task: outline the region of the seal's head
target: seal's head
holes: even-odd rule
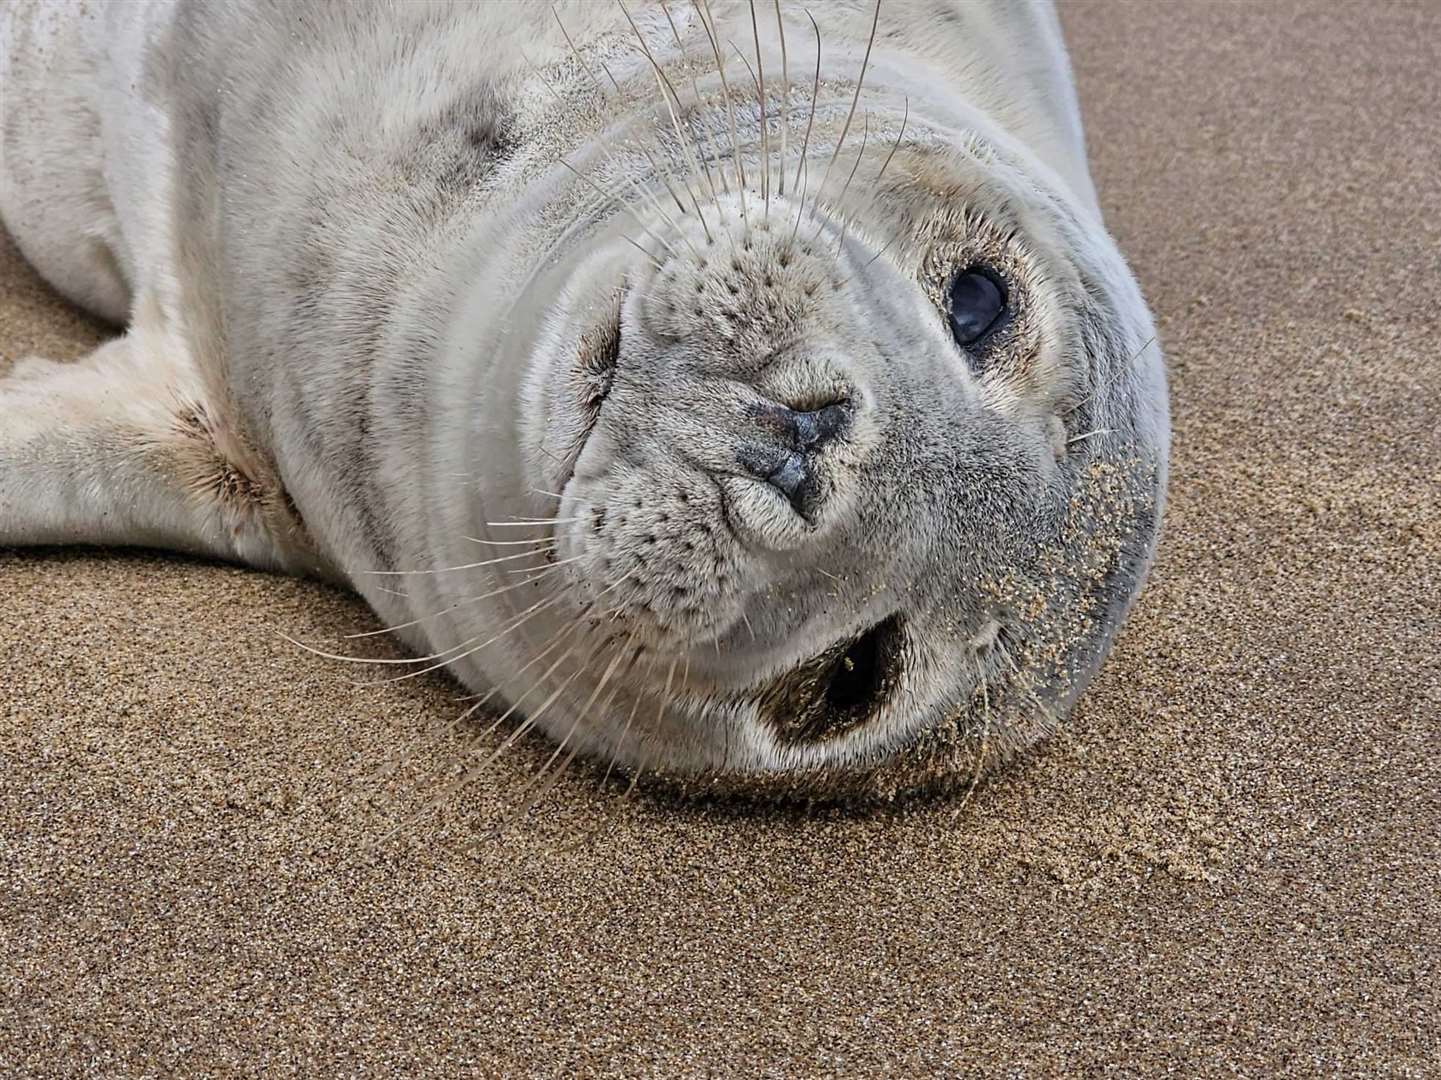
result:
[[[787,161],[752,114],[732,145],[730,101],[691,100],[679,122],[646,108],[654,152],[622,163],[610,149],[592,152],[573,191],[626,190],[621,173],[645,177],[627,212],[601,205],[560,273],[548,270],[521,396],[522,504],[546,559],[531,587],[506,594],[522,645],[495,676],[519,709],[568,746],[697,787],[750,788],[801,795],[880,793],[970,784],[981,765],[1002,761],[1051,730],[1095,672],[1148,568],[1162,510],[1168,438],[1164,375],[1149,316],[1132,278],[1089,204],[984,116],[875,93],[837,154],[854,82],[817,104],[814,142],[802,164],[798,110]],[[654,159],[693,161],[686,177],[645,175]],[[665,144],[685,123],[702,132],[688,148]]]

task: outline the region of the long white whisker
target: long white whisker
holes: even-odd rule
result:
[[[563,158],[559,158],[558,163],[588,185],[606,200],[619,202],[628,207],[640,228],[653,240],[660,244],[673,256],[677,254],[674,248],[636,216],[633,209],[624,200],[600,187],[594,180],[573,166]]]
[[[675,229],[675,224],[655,197],[653,193],[643,188],[631,175],[617,165],[617,169],[621,174],[621,178],[629,183],[642,200],[648,202],[653,210],[671,227]],[[663,172],[657,166],[647,150],[643,148],[642,150],[653,170],[665,185],[668,192],[676,202],[682,214],[686,213],[684,205],[671,187]],[[558,102],[564,105],[564,99],[554,89],[541,71],[533,64],[527,58],[527,62],[530,66],[532,71],[551,92]],[[644,224],[631,206],[622,199],[616,199],[624,205],[625,205],[642,229],[649,233],[651,232]],[[601,140],[598,144],[608,160],[615,164],[615,160],[604,140]],[[587,178],[583,178],[589,183],[607,199],[616,197],[606,193],[602,189]],[[562,158],[560,163],[568,168],[579,177],[581,175]],[[576,54],[577,58],[581,63],[589,75],[590,73],[589,69],[580,58],[578,51]],[[568,41],[570,40],[562,23],[561,28]],[[595,81],[593,75],[591,75],[593,81]],[[681,239],[685,239],[683,233]],[[557,21],[559,24],[559,19],[557,15]],[[619,93],[619,88],[617,84],[617,90]]]
[[[984,718],[981,742],[976,765],[968,788],[960,804],[956,809],[954,816],[958,816],[970,800],[983,774],[988,746],[991,719],[989,703],[988,686],[978,659],[975,659],[983,703],[983,714]]]
[[[762,178],[762,192],[764,203],[764,218],[768,221],[770,197],[770,174],[771,164],[769,128],[767,111],[768,105],[765,89],[763,61],[759,39],[755,0],[748,0],[756,59],[756,77],[761,130],[762,156],[764,167]]]
[[[522,545],[527,546],[528,550],[476,562],[447,567],[431,569],[391,571],[362,571],[366,576],[393,577],[433,576],[439,574],[471,570],[495,565],[543,554],[555,546],[555,541],[535,540],[501,542],[477,540],[473,542],[499,546]]]
[[[499,693],[499,688],[493,688],[480,697],[437,735],[433,733],[418,737],[402,749],[402,755],[398,760],[394,758],[373,775],[370,793],[374,792],[385,778],[397,770],[426,744],[433,743],[449,735],[471,716],[482,708]],[[579,622],[574,622],[560,628],[542,648],[515,672],[515,678],[523,675],[557,649],[579,629]],[[487,728],[487,733],[501,722],[503,718]]]
[[[814,18],[808,11],[807,16],[813,26],[816,42],[816,60],[811,104],[800,157],[797,166],[794,186],[801,186],[801,178],[804,169],[806,180],[805,188],[803,187],[795,222],[788,245],[793,248],[806,203],[806,190],[808,186],[809,171],[806,167],[808,160],[808,148],[816,113],[822,57],[822,47],[819,27]]]
[[[511,527],[541,527],[559,524],[567,524],[582,520],[581,516],[566,518],[525,519],[517,518],[505,521],[485,521],[486,526],[494,528]]]
[[[500,541],[466,535],[461,537],[468,542],[480,545],[510,547],[528,545],[534,545],[538,543],[554,541],[554,537],[543,537],[532,539],[504,540]],[[470,567],[458,567],[455,569],[464,569]]]
[[[707,16],[710,12],[708,0],[691,0],[711,43],[722,85],[731,138],[733,159],[737,177],[737,188],[744,222],[748,225],[748,213],[746,197],[746,182],[739,145],[733,100],[731,95],[719,44],[713,27],[707,20]]]
[[[864,115],[863,132],[863,141],[855,162],[845,184],[836,199],[836,204],[842,216],[842,222],[837,244],[836,253],[838,257],[843,248],[849,224],[850,217],[845,214],[843,203],[846,195],[864,156],[868,140],[869,118],[869,111]]]
[[[1102,393],[1108,390],[1129,372],[1132,366],[1156,340],[1156,336],[1152,335],[1140,347],[1114,374],[1108,381],[1071,407],[1063,411],[1061,415],[1068,415],[1093,400]]]
[[[462,598],[444,608],[402,623],[376,630],[345,635],[344,640],[353,640],[390,634],[396,631],[409,628],[463,607],[472,605],[536,583],[544,577],[546,567],[536,571],[535,576],[521,581],[511,583],[479,595]]]
[[[902,142],[908,122],[909,110],[909,100],[908,95],[904,100],[903,119],[896,138],[890,151],[872,182],[878,193],[879,184],[896,154]]]
[[[604,690],[625,655],[625,649],[620,649],[611,659],[591,695],[579,710],[569,730],[537,773],[522,789],[519,795],[523,798],[537,784],[541,785],[519,810],[504,822],[497,831],[497,835],[501,834],[517,821],[525,818],[563,774],[579,750],[573,747],[550,779],[546,780],[547,772],[560,756],[585,720],[589,718],[590,710]],[[627,640],[626,650],[634,639],[633,635]],[[614,690],[608,701],[614,698]]]
[[[560,568],[588,558],[587,552],[554,562],[536,570],[537,578],[550,574]],[[529,568],[505,570],[506,574],[523,574],[531,572]]]
[[[672,126],[678,142],[686,156],[691,175],[698,175],[698,165],[682,130],[677,109],[682,107],[679,97],[665,72],[653,54],[622,0],[616,0],[653,70],[661,96],[671,120]],[[685,185],[708,242],[713,242],[714,238],[700,206],[698,198],[687,181]]]
[[[870,57],[876,36],[882,0],[877,0],[875,8],[872,26],[861,68],[856,84],[852,102],[839,138],[824,172],[816,196],[817,202],[821,199],[830,173],[840,153],[852,124],[867,71]]]
[[[474,780],[517,738],[534,723],[532,719],[521,725],[479,766],[465,771],[459,779],[441,789],[418,810],[406,818],[397,826],[377,839],[375,843],[382,843],[407,829],[427,813],[443,803],[448,797]],[[516,699],[488,730],[493,731],[516,711],[528,695],[544,683],[555,670],[576,652],[574,647],[556,660],[528,691]],[[560,684],[535,714],[537,719],[579,673],[579,669]]]
[[[659,704],[657,710],[655,724],[659,727],[667,710],[675,698],[672,689],[675,671],[680,658],[673,659],[667,673],[666,683],[663,691],[664,695]],[[639,765],[633,774],[629,785],[622,797],[628,799],[638,783],[644,767]],[[683,681],[688,681],[690,661],[686,658],[686,674]]]
[[[587,75],[604,101],[605,93],[599,81],[570,36],[556,8],[552,4],[551,11],[572,53]],[[655,174],[661,179],[682,214],[686,213],[684,204],[670,184],[664,173],[656,164],[648,149],[641,147],[642,151]],[[616,166],[617,171],[623,171],[603,141],[599,145],[609,161]],[[620,88],[616,84],[617,94]]]
[[[1114,429],[1096,429],[1067,439],[1065,445],[1069,446],[1090,438],[1114,433]]]
[[[475,637],[425,659],[439,661],[424,668],[391,678],[355,684],[366,689],[417,678],[441,669],[477,653],[503,639],[536,616],[559,601],[564,594],[557,592],[534,604],[508,623],[503,629],[477,645],[472,645]],[[456,654],[447,656],[447,652]]]
[[[708,132],[706,138],[706,148],[701,147],[693,117],[687,116],[687,122],[697,154],[699,158],[719,221],[722,213],[714,178],[709,161],[709,148],[714,145]],[[689,51],[682,38],[665,0],[659,0],[660,5],[670,27],[676,44],[681,51],[683,61],[689,66]],[[690,80],[695,100],[698,106],[703,100],[694,73]],[[721,175],[722,187],[725,187],[724,172],[722,168]]]
[[[779,185],[778,194],[784,198],[789,118],[789,101],[790,91],[787,50],[783,19],[780,4],[781,0],[775,0],[775,10],[782,60],[782,76],[783,84],[780,134],[781,140],[779,166]]]

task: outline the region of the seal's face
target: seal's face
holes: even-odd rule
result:
[[[984,742],[997,759],[1044,733],[1090,677],[1142,577],[1157,530],[1167,425],[1148,317],[1109,242],[1057,201],[1031,195],[997,156],[932,146],[906,149],[885,192],[819,213],[796,198],[772,195],[768,211],[718,197],[707,220],[653,225],[651,259],[604,250],[615,270],[577,274],[588,284],[563,303],[535,404],[534,489],[556,494],[554,572],[565,575],[565,618],[585,625],[586,689],[609,703],[551,727],[633,765],[810,791],[969,782]]]
[[[785,167],[721,191],[690,173],[691,213],[661,206],[669,182],[646,178],[660,195],[596,222],[587,247],[546,307],[521,396],[526,524],[547,561],[525,590],[505,589],[510,621],[525,644],[497,679],[504,693],[558,741],[628,767],[696,785],[824,796],[960,785],[1048,732],[1093,675],[1150,562],[1163,499],[1168,431],[1162,368],[1148,313],[1124,264],[1095,218],[1019,147],[995,135],[886,113],[877,103],[874,124],[902,133],[819,176]]]

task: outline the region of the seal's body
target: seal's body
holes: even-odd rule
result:
[[[92,542],[170,546],[348,581],[417,652],[549,733],[562,748],[700,783],[816,793],[944,786],[1035,741],[1065,712],[1093,673],[1146,572],[1159,523],[1168,439],[1164,376],[1145,304],[1099,221],[1064,51],[1049,6],[1003,0],[826,4],[811,17],[787,3],[350,3],[22,3],[0,13],[0,214],[24,253],[59,290],[127,331],[76,365],[25,359],[0,380],[0,544]]]

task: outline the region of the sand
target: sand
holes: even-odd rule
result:
[[[0,1071],[8,1074],[467,1071],[547,1074],[1098,1073],[1437,1075],[1441,1067],[1441,768],[1441,433],[1441,7],[1422,3],[1262,4],[1084,3],[1065,10],[1103,206],[1157,313],[1174,383],[1175,441],[1171,503],[1154,579],[1093,690],[1058,739],[965,805],[927,803],[862,814],[694,806],[597,790],[593,777],[568,777],[524,826],[468,855],[461,848],[512,806],[544,749],[529,743],[503,759],[485,786],[447,795],[399,838],[369,847],[443,789],[433,776],[465,743],[445,737],[372,800],[342,801],[385,756],[455,715],[458,688],[438,678],[358,690],[356,675],[286,645],[277,629],[320,643],[376,625],[360,603],[324,586],[154,554],[0,552]],[[0,257],[0,355],[82,353],[98,332],[47,293],[8,247]]]

